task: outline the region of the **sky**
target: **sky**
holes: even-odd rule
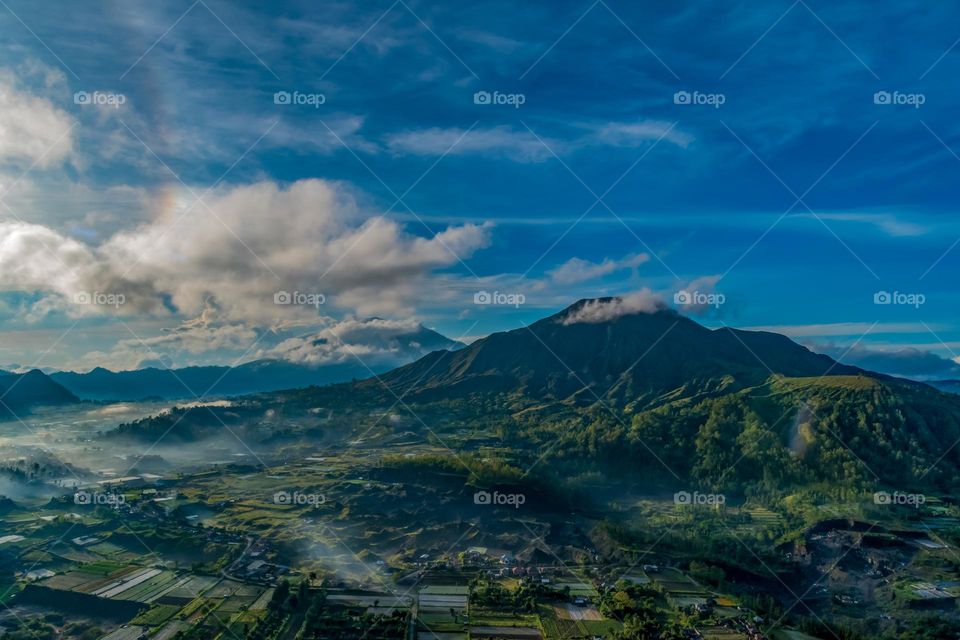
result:
[[[95,1],[86,3],[2,0],[0,58],[0,367],[75,369],[231,364],[268,356],[319,362],[350,357],[374,331],[405,332],[421,323],[461,342],[535,321],[585,297],[622,296],[635,301],[659,300],[705,324],[777,331],[849,363],[922,379],[960,377],[957,277],[960,266],[960,128],[956,116],[960,93],[960,6],[944,3],[816,1],[726,2],[583,1],[442,3],[407,0],[362,2]]]

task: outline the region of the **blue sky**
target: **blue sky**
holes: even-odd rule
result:
[[[845,359],[919,377],[958,377],[958,305],[960,133],[957,123],[960,6],[883,2],[658,3],[654,2],[447,3],[169,2],[30,3],[7,0],[1,8],[0,99],[0,363],[78,368],[128,368],[158,358],[180,366],[303,353],[298,337],[375,317],[400,325],[421,322],[452,337],[468,339],[533,321],[585,296],[630,295],[674,300],[680,290],[712,295],[723,304],[678,305],[710,326],[765,327]],[[274,292],[323,293],[323,306],[275,305]],[[474,304],[477,291],[524,295],[523,305]],[[77,293],[122,294],[123,304],[77,304]],[[877,292],[901,293],[888,304],[875,304]],[[301,104],[276,104],[277,93]]]

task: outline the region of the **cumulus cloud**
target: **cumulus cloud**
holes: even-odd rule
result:
[[[637,292],[618,297],[590,300],[580,305],[562,318],[562,323],[566,325],[585,323],[599,323],[615,320],[623,316],[644,313],[652,313],[667,308],[662,297],[648,288],[645,288]]]
[[[30,309],[28,319],[37,319],[56,309],[74,316],[90,315],[118,310],[121,305],[109,304],[90,304],[97,294],[122,295],[125,311],[145,311],[152,312],[162,309],[162,301],[149,282],[138,282],[123,278],[116,268],[86,245],[41,225],[18,222],[0,222],[0,291],[39,292],[42,296]]]
[[[100,366],[116,370],[128,370],[146,366],[179,367],[212,364],[234,364],[263,359],[281,360],[311,366],[339,364],[358,364],[358,360],[371,367],[382,365],[395,366],[412,360],[434,350],[454,347],[455,343],[425,329],[414,319],[348,318],[339,320],[324,316],[308,327],[292,324],[267,329],[250,327],[243,323],[222,323],[212,301],[202,315],[163,331],[160,336],[140,337],[131,334],[108,350],[88,352],[75,367],[82,370]]]
[[[340,362],[355,362],[358,358],[369,365],[379,364],[384,362],[397,363],[417,357],[435,349],[450,346],[438,338],[430,340],[419,323],[414,320],[396,320],[376,318],[366,319],[348,318],[314,333],[286,338],[274,347],[262,351],[258,357],[275,358],[310,365],[319,365]]]
[[[72,120],[66,112],[56,107],[47,99],[33,94],[21,88],[12,73],[5,71],[0,73],[0,162],[31,165],[43,168],[61,165],[73,150]]]
[[[429,238],[410,235],[397,222],[381,217],[364,216],[343,186],[320,180],[304,180],[284,188],[271,182],[219,189],[205,198],[205,204],[196,204],[191,193],[171,193],[153,221],[117,233],[100,245],[92,247],[43,226],[13,222],[0,223],[0,290],[46,293],[34,313],[57,310],[75,313],[110,311],[94,304],[79,308],[71,303],[78,292],[115,292],[125,295],[125,305],[118,311],[199,316],[210,300],[214,298],[221,321],[266,325],[293,319],[317,319],[318,308],[307,304],[275,304],[274,295],[280,291],[322,295],[324,301],[362,315],[407,312],[415,307],[429,273],[452,265],[489,243],[489,227],[470,224],[450,227]]]
[[[574,284],[589,281],[625,269],[635,269],[650,260],[649,254],[643,253],[629,255],[619,260],[605,259],[599,263],[595,263],[575,257],[565,262],[547,273],[554,282],[563,285]]]
[[[165,331],[160,336],[140,337],[133,336],[121,340],[110,350],[89,352],[84,356],[82,369],[99,366],[115,370],[131,370],[149,366],[165,368],[209,364],[221,364],[225,357],[242,355],[257,340],[257,332],[241,324],[213,326],[190,326],[184,325]]]

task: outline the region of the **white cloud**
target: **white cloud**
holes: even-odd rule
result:
[[[574,152],[599,146],[637,147],[651,144],[661,139],[685,149],[693,142],[694,137],[667,122],[651,120],[632,122],[617,122],[579,126],[587,132],[568,139],[559,139],[522,129],[516,129],[503,125],[485,129],[433,128],[406,131],[390,135],[386,139],[387,148],[394,153],[429,156],[452,155],[481,155],[504,158],[519,162],[534,163],[549,160],[553,155],[564,156]]]
[[[587,301],[562,318],[562,323],[566,325],[584,323],[598,323],[611,321],[623,316],[644,313],[652,313],[666,308],[662,296],[645,287],[640,291],[622,296]]]
[[[387,147],[392,152],[427,156],[476,154],[507,158],[519,162],[541,162],[552,157],[551,150],[527,130],[518,130],[502,125],[486,129],[433,128],[397,133],[387,137]],[[563,146],[559,141],[545,141],[557,154]]]
[[[327,317],[316,318],[315,322],[307,327],[295,323],[270,329],[253,328],[244,323],[223,323],[215,306],[211,302],[201,315],[164,331],[159,336],[141,337],[133,335],[133,329],[111,348],[88,352],[73,366],[80,371],[100,366],[116,370],[128,370],[141,367],[148,363],[161,363],[168,367],[178,367],[228,363],[235,364],[262,359],[272,359],[313,366],[336,364],[398,365],[445,346],[438,343],[439,337],[424,345],[423,327],[414,319],[393,320],[377,318],[361,319],[350,317],[340,321]]]
[[[926,234],[930,230],[922,225],[911,222],[905,221],[892,214],[876,213],[822,213],[817,215],[820,219],[860,223],[871,225],[882,231],[886,234],[893,237],[914,237]],[[803,217],[814,217],[813,214],[797,214]]]
[[[185,324],[156,336],[144,337],[131,336],[120,341],[110,350],[88,352],[82,359],[77,369],[83,370],[98,366],[116,370],[131,370],[150,364],[161,363],[165,366],[174,367],[210,364],[223,364],[225,359],[230,364],[229,355],[238,356],[255,343],[257,332],[240,324],[213,326],[192,326]]]
[[[580,283],[598,278],[623,269],[635,269],[651,259],[648,253],[629,255],[619,260],[612,260],[606,257],[601,263],[593,263],[576,257],[572,258],[551,271],[547,273],[555,283],[564,285]]]
[[[29,319],[38,319],[50,311],[60,310],[76,316],[89,315],[117,310],[116,306],[81,304],[74,304],[78,295],[100,293],[122,293],[130,311],[156,311],[162,308],[162,304],[149,282],[135,282],[122,278],[113,267],[88,246],[44,226],[18,222],[0,222],[0,291],[40,292],[44,296],[28,310]]]
[[[12,73],[4,71],[0,73],[0,162],[37,166],[43,168],[55,166],[64,162],[73,151],[72,119],[66,112],[56,107],[48,100],[23,90],[18,84]]]
[[[359,360],[369,365],[377,364],[387,361],[395,363],[411,359],[410,355],[419,355],[432,349],[414,341],[412,337],[423,329],[416,320],[364,319],[348,318],[316,332],[284,339],[277,345],[258,353],[258,357],[281,359],[302,364],[317,365],[339,362],[355,363]]]
[[[676,127],[675,123],[653,120],[643,120],[634,122],[613,122],[593,127],[592,137],[595,144],[599,144],[622,147],[634,147],[662,139],[682,148],[686,148],[693,142],[694,137]]]
[[[153,221],[119,233],[94,248],[44,226],[14,222],[0,223],[0,290],[46,293],[47,297],[35,309],[36,313],[58,309],[74,314],[111,310],[93,306],[78,308],[70,302],[77,292],[117,292],[125,295],[126,304],[119,312],[176,313],[187,317],[199,315],[212,298],[223,322],[245,321],[260,327],[289,319],[317,320],[317,308],[308,305],[274,305],[274,293],[281,291],[324,294],[327,303],[364,315],[410,312],[428,292],[425,282],[433,271],[451,266],[489,242],[489,227],[470,224],[450,227],[429,238],[413,236],[392,220],[364,215],[342,185],[318,180],[304,180],[283,188],[272,182],[221,188],[191,209],[192,196],[182,192],[171,194]]]

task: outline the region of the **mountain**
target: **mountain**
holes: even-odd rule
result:
[[[960,380],[929,380],[927,384],[947,393],[960,394]]]
[[[415,331],[388,337],[376,334],[364,336],[364,345],[373,345],[376,351],[389,353],[390,357],[372,359],[362,354],[365,364],[347,354],[338,361],[322,364],[298,363],[274,359],[257,360],[233,367],[221,366],[202,366],[173,369],[150,367],[129,371],[113,371],[98,367],[86,373],[58,372],[51,375],[54,380],[83,399],[103,401],[133,401],[151,398],[174,399],[189,399],[197,397],[231,396],[331,384],[369,377],[415,359],[435,349],[451,349],[464,346],[420,325]],[[315,336],[305,345],[310,348],[323,348],[328,339]]]
[[[656,483],[675,480],[695,486],[737,491],[775,492],[803,488],[829,492],[880,486],[950,489],[960,486],[960,451],[950,445],[960,441],[960,398],[924,384],[844,365],[777,334],[728,328],[710,329],[669,309],[613,314],[621,303],[613,299],[582,300],[563,311],[526,327],[488,336],[456,352],[434,353],[373,380],[363,381],[354,387],[372,394],[386,384],[380,403],[400,396],[435,434],[446,425],[495,425],[517,455],[548,456],[560,476],[591,471],[613,478],[633,477]],[[329,406],[318,393],[307,404]],[[342,393],[355,406],[360,393]]]
[[[792,377],[866,374],[860,369],[838,363],[828,356],[817,354],[779,334],[723,328],[711,330],[671,310],[626,314],[601,322],[577,321],[590,306],[614,304],[614,298],[580,301],[565,310],[520,329],[493,334],[455,352],[437,352],[379,377],[398,393],[410,393],[419,398],[454,396],[477,392],[504,393],[542,401],[564,401],[591,404],[599,398],[619,406],[644,407],[683,397],[731,392],[762,383],[773,374]]]
[[[249,396],[228,407],[188,408],[120,426],[118,435],[151,442],[170,430],[187,442],[217,435],[226,423],[256,438],[293,437],[289,427],[296,423],[302,437],[361,438],[384,442],[417,434],[462,449],[457,456],[479,455],[471,437],[486,445],[495,437],[506,458],[489,463],[497,468],[511,465],[518,478],[531,465],[560,479],[588,473],[612,482],[640,481],[664,488],[693,487],[764,493],[805,490],[840,496],[844,490],[876,490],[876,486],[952,490],[960,485],[960,431],[960,398],[924,384],[843,365],[778,334],[727,328],[710,329],[667,309],[625,313],[618,299],[585,300],[525,328],[493,334],[457,351],[438,351],[381,375],[354,383]]]
[[[31,409],[42,406],[64,405],[79,402],[78,397],[39,370],[34,369],[25,373],[11,373],[4,371],[0,372],[0,416],[6,417],[28,413]]]

